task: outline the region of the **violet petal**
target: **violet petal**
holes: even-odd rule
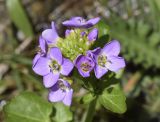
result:
[[[43,79],[43,83],[46,88],[52,87],[58,80],[59,76],[59,73],[54,73],[50,72],[49,74],[44,76]]]
[[[38,60],[41,56],[41,54],[37,53],[33,59],[32,63],[32,67],[34,67]]]
[[[59,36],[58,36],[55,26],[54,22],[52,22],[51,27],[52,25],[52,29],[47,29],[42,32],[42,37],[46,40],[48,44],[55,44]]]
[[[81,27],[83,24],[85,20],[81,17],[73,17],[69,20],[67,20],[62,23],[64,25],[70,27]]]
[[[118,41],[114,40],[110,42],[111,43],[106,44],[102,50],[102,52],[106,54],[108,56],[112,55],[113,56],[118,56],[118,55],[120,52],[120,43]]]
[[[69,74],[72,70],[74,66],[73,64],[69,59],[63,58],[63,64],[61,66],[61,72],[60,70],[61,74],[68,76],[66,75],[70,75]]]
[[[99,22],[100,20],[100,18],[98,17],[90,19],[86,22],[86,26],[89,28],[93,26]]]
[[[50,70],[49,65],[48,65],[50,60],[48,58],[40,57],[37,62],[33,68],[33,71],[39,75],[43,76],[48,74],[49,72],[50,74]]]
[[[108,61],[109,59],[111,62],[111,63],[108,68],[110,70],[114,72],[116,72],[122,68],[126,67],[125,66],[125,63],[124,58],[115,56],[112,56],[108,57]]]
[[[101,67],[97,65],[96,65],[94,69],[95,75],[97,79],[100,79],[103,75],[107,73],[109,71],[105,68]]]
[[[99,29],[95,28],[88,34],[88,40],[91,41],[91,42],[96,40],[98,36],[98,30]]]
[[[56,60],[61,66],[62,62],[62,54],[59,48],[54,47],[52,48],[51,48],[48,54],[48,57],[52,59],[52,60]]]
[[[39,45],[43,53],[46,53],[46,41],[41,37],[43,36],[40,36],[39,41]]]
[[[66,94],[62,102],[66,105],[69,106],[71,105],[72,100],[73,90],[71,89],[68,91],[66,91]]]
[[[54,102],[59,102],[63,100],[65,96],[66,93],[60,89],[59,89],[55,91],[51,91],[50,90],[49,95],[48,97],[49,101]]]
[[[97,49],[92,50],[88,50],[87,52],[87,56],[90,57],[96,62],[96,58],[101,51],[101,48],[99,47],[95,48]]]
[[[98,17],[91,19],[87,21],[83,18],[81,17],[74,17],[69,20],[63,22],[62,24],[69,27],[85,28],[89,28],[93,26],[97,23],[99,22],[100,18]]]

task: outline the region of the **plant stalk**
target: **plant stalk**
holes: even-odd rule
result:
[[[97,99],[95,99],[91,101],[86,112],[83,117],[82,122],[92,122],[93,117],[95,112],[95,110]]]

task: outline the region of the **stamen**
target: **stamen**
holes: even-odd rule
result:
[[[102,55],[98,56],[98,65],[100,65],[102,67],[108,68],[108,67],[112,62],[109,60],[108,60],[106,56]]]
[[[58,86],[62,91],[66,91],[70,89],[68,87],[64,85],[63,81],[59,80],[58,82]]]
[[[82,63],[80,67],[81,67],[81,69],[85,72],[89,71],[92,67],[88,62],[83,62],[85,63]]]
[[[60,69],[60,65],[56,62],[58,61],[53,60],[50,65],[49,65],[53,72],[54,71],[59,71]]]

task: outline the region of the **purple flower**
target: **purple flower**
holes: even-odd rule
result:
[[[63,102],[65,105],[70,106],[72,101],[72,98],[73,90],[70,86],[70,84],[66,81],[62,79],[59,79],[57,83],[53,86],[51,87],[48,97],[49,101],[54,102]]]
[[[90,72],[91,72],[95,65],[95,64],[91,57],[86,56],[82,55],[79,55],[75,61],[75,65],[77,68],[80,74],[84,77],[89,77],[90,76]]]
[[[81,36],[83,37],[87,34],[84,30],[82,33],[81,31]]]
[[[40,57],[45,55],[47,51],[46,52],[47,48],[46,50],[47,46],[46,42],[42,37],[41,35],[39,39],[39,44],[40,50],[36,55],[33,60],[32,65],[33,63],[33,67],[35,65],[37,61]]]
[[[125,62],[123,58],[118,56],[120,52],[120,45],[118,41],[114,40],[109,43],[105,45],[103,49],[98,48],[91,52],[91,51],[86,52],[89,54],[87,55],[89,55],[94,59],[96,64],[94,69],[95,75],[98,79],[102,77],[102,76],[108,72],[108,70],[115,72],[119,71],[120,69],[125,67]]]
[[[62,24],[65,26],[71,27],[84,28],[89,28],[93,26],[97,23],[99,22],[100,18],[99,17],[93,18],[87,21],[83,18],[81,17],[74,17],[69,20],[64,21]]]
[[[56,26],[55,28],[55,24],[53,21],[51,24],[52,29],[51,27],[51,29],[47,29],[42,32],[42,37],[46,40],[48,44],[55,44],[57,40],[59,37],[57,33]]]
[[[55,47],[56,48],[51,48],[49,52],[46,57],[40,57],[37,62],[33,68],[34,72],[38,74],[39,75],[43,76],[43,80],[44,86],[48,88],[49,87],[53,86],[57,81],[59,78],[60,74],[67,76],[72,70],[74,66],[73,64],[69,59],[63,58],[61,53],[60,49]]]
[[[95,41],[97,39],[98,35],[98,30],[99,29],[95,28],[88,34],[88,40],[91,42]]]
[[[67,29],[65,32],[65,36],[66,38],[69,34],[70,36],[70,34],[72,30]]]

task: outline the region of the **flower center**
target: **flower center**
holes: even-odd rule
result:
[[[90,62],[83,62],[80,66],[82,70],[82,71],[86,72],[90,71],[92,67],[89,63]]]
[[[102,67],[106,67],[107,68],[109,64],[110,66],[111,62],[111,61],[107,59],[107,57],[103,55],[99,55],[101,56],[98,56],[98,65],[100,65]]]
[[[66,91],[70,89],[68,87],[64,85],[63,81],[59,80],[58,82],[58,86],[62,91]]]
[[[52,71],[56,71],[56,72],[60,70],[61,67],[60,66],[57,62],[58,61],[53,60],[50,65],[49,65],[52,70]]]

